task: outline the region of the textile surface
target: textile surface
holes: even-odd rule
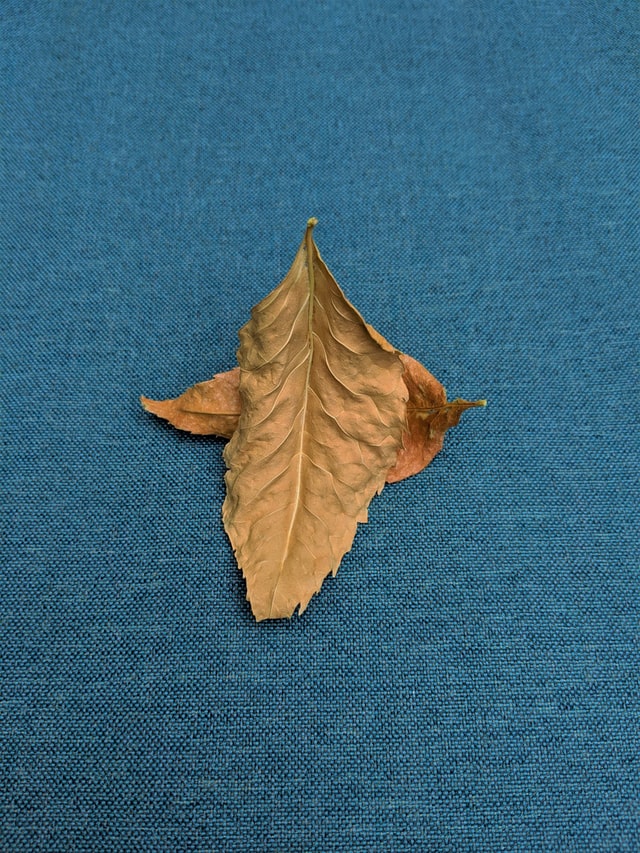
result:
[[[640,850],[640,687],[638,529],[638,5],[634,2],[403,0],[272,2],[8,0],[1,4],[2,495],[4,524],[0,584],[0,850],[223,851]],[[467,412],[429,469],[377,496],[335,579],[329,579],[301,618],[255,624],[219,513],[224,495],[222,441],[182,434],[140,409],[137,396],[169,397],[234,364],[238,328],[287,271],[310,216],[318,217],[317,246],[351,301],[396,346],[422,361],[455,396],[488,398],[488,408]]]

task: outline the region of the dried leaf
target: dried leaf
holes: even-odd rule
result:
[[[155,401],[141,396],[142,406],[181,429],[202,435],[215,434],[232,438],[225,452],[227,495],[223,509],[225,525],[247,582],[248,597],[257,620],[290,616],[298,605],[302,613],[327,574],[336,572],[342,556],[351,546],[358,522],[366,521],[369,501],[388,482],[396,482],[422,470],[442,447],[445,430],[457,424],[464,409],[485,404],[485,400],[447,402],[444,387],[419,362],[398,351],[359,315],[346,298],[321,259],[311,235],[315,220],[311,220],[291,269],[281,284],[253,310],[250,322],[240,331],[239,367],[193,386],[173,400]]]
[[[328,573],[336,572],[343,554],[350,549],[358,522],[366,521],[369,501],[383,487],[387,472],[395,462],[402,438],[407,392],[402,377],[403,367],[397,354],[383,349],[370,333],[362,317],[347,300],[320,257],[311,233],[316,220],[311,220],[289,273],[278,287],[253,309],[251,321],[241,329],[239,350],[241,413],[238,427],[225,450],[227,493],[223,508],[224,523],[247,583],[248,596],[256,620],[291,616],[298,605],[301,613]]]
[[[168,421],[175,427],[195,434],[231,437],[237,426],[240,410],[240,399],[239,390],[240,368],[237,367],[229,371],[217,374],[210,380],[195,384],[177,398],[157,402],[143,396],[139,399],[145,409]]]
[[[460,418],[465,409],[486,405],[485,399],[472,402],[459,399],[447,403],[445,389],[437,379],[420,363],[408,355],[400,354],[404,369],[403,378],[409,393],[406,424],[402,447],[399,451],[395,465],[387,473],[387,483],[397,482],[422,471],[442,448],[445,434],[448,429],[458,424]]]
[[[487,405],[485,400],[471,402],[459,399],[447,404],[446,392],[443,386],[421,363],[409,356],[396,350],[377,330],[368,324],[369,331],[382,347],[389,351],[397,351],[403,365],[403,378],[409,393],[403,442],[394,465],[387,473],[386,483],[398,482],[422,471],[442,448],[445,434],[448,429],[458,424],[461,414],[468,408]]]

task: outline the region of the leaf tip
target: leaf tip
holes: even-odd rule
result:
[[[316,217],[312,217],[308,219],[307,224],[307,228],[308,230],[312,230],[318,222],[318,220]]]

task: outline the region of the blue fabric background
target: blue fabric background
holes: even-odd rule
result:
[[[1,850],[218,851],[640,850],[640,687],[638,531],[638,7],[635,2],[407,0],[280,2],[4,1],[2,5],[2,489],[6,520],[1,574],[0,845]],[[234,363],[238,327],[287,270],[311,214],[320,250],[350,299],[386,337],[428,365],[453,396],[488,397],[489,407],[467,413],[430,469],[381,493],[339,571],[300,619],[255,625],[222,523],[223,442],[180,434],[141,410],[137,396],[168,397]]]

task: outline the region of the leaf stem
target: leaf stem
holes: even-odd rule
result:
[[[475,401],[466,401],[458,398],[447,402],[439,406],[433,407],[424,407],[407,405],[407,410],[418,412],[426,415],[435,414],[446,410],[461,407],[463,410],[474,407],[485,407],[487,404],[487,400],[483,399]]]
[[[318,220],[314,217],[308,219],[305,237],[306,245],[307,265],[309,289],[308,333],[310,346],[312,345],[313,319],[313,314],[315,290],[314,260],[313,251],[314,246],[313,239],[313,229]]]

